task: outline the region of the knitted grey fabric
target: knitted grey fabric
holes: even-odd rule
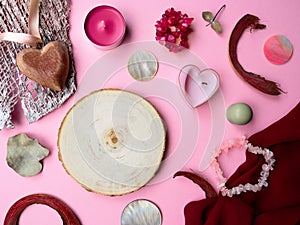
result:
[[[68,36],[69,30],[69,23],[68,18],[70,10],[70,1],[64,0],[41,0],[40,5],[40,31],[44,46],[51,41],[59,40],[65,43],[68,47],[70,55],[70,69],[66,84],[62,92],[56,92],[42,86],[24,76],[18,69],[15,60],[17,54],[20,50],[30,47],[22,44],[10,42],[0,42],[0,49],[1,55],[0,60],[0,130],[5,127],[14,128],[11,115],[17,102],[20,101],[25,115],[29,123],[36,121],[61,105],[75,92],[76,88],[75,70],[72,53],[71,43]],[[0,33],[7,31],[19,33],[28,33],[28,22],[29,0],[2,0],[0,3]]]

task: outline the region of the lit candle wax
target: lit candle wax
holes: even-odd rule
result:
[[[125,34],[126,26],[124,18],[120,12],[116,9],[110,6],[103,5],[93,8],[88,14],[85,20],[84,26],[85,32],[88,38],[96,45],[104,49],[111,49],[120,45],[123,39]]]

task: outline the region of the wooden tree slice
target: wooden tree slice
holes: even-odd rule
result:
[[[90,94],[77,102],[65,117],[60,127],[58,141],[59,153],[59,157],[66,171],[78,182],[84,187],[91,191],[107,195],[120,195],[135,191],[143,186],[154,176],[158,169],[162,159],[165,148],[166,131],[164,125],[160,116],[154,107],[147,101],[138,95],[125,91],[113,89],[104,89]]]

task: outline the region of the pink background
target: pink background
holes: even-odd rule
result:
[[[299,70],[300,28],[297,17],[300,4],[298,0],[284,1],[280,0],[264,1],[259,0],[245,1],[232,0],[224,1],[175,0],[171,1],[138,1],[134,0],[120,1],[113,0],[101,1],[92,0],[86,1],[72,1],[70,20],[71,26],[70,37],[73,45],[74,57],[77,73],[77,84],[80,91],[81,82],[87,82],[86,71],[99,59],[109,52],[97,49],[86,39],[83,29],[83,24],[85,16],[91,8],[103,4],[111,5],[119,9],[124,15],[129,31],[122,45],[140,42],[153,41],[155,33],[154,24],[161,16],[165,9],[171,6],[195,18],[193,25],[194,32],[189,36],[190,50],[200,58],[210,67],[219,72],[221,85],[218,95],[223,105],[218,115],[221,115],[221,131],[221,139],[226,139],[243,135],[250,135],[259,131],[282,117],[292,109],[299,101],[300,94],[299,87],[300,81]],[[22,113],[18,104],[13,115],[16,128],[11,130],[5,129],[0,132],[0,176],[1,180],[0,197],[0,223],[4,220],[6,213],[11,205],[20,198],[33,193],[46,193],[51,194],[61,199],[69,205],[79,217],[83,225],[93,225],[102,224],[111,225],[120,224],[120,218],[123,208],[130,202],[139,198],[148,199],[156,203],[162,211],[164,225],[184,224],[183,208],[190,201],[204,199],[204,193],[200,188],[187,179],[166,177],[163,181],[148,185],[133,193],[117,197],[110,197],[86,191],[67,174],[58,159],[57,136],[59,126],[64,116],[69,109],[78,99],[77,94],[72,97],[60,108],[46,116],[39,121],[29,125]],[[241,63],[250,71],[259,73],[281,84],[281,88],[288,93],[276,97],[263,94],[246,84],[236,75],[231,66],[228,56],[228,41],[232,30],[237,21],[248,12],[260,17],[262,23],[267,24],[267,29],[252,33],[246,33],[241,39],[238,50]],[[24,132],[38,140],[50,150],[50,155],[43,161],[44,169],[39,175],[29,178],[21,177],[6,165],[6,145],[8,137]],[[214,119],[211,104],[206,103],[190,113],[196,113],[198,120],[194,125],[199,130],[194,150],[186,149],[190,156],[179,169],[198,171],[205,152],[210,142],[214,137],[212,123]],[[264,42],[270,35],[281,34],[289,38],[294,47],[294,53],[292,59],[285,65],[273,65],[266,60],[262,50]],[[155,97],[144,96],[152,100],[166,121],[168,127],[169,145],[165,160],[176,151],[185,151],[176,148],[176,144],[181,137],[179,120],[185,121],[176,114],[176,109]],[[20,224],[41,224],[45,225],[62,224],[58,215],[51,209],[44,206],[34,205],[25,210],[21,217]],[[226,107],[237,102],[246,102],[253,108],[254,118],[250,123],[244,126],[232,125],[224,119]],[[202,11],[208,10],[215,13],[225,3],[227,8],[217,18],[221,22],[224,32],[218,36],[211,28],[205,27],[206,23],[201,16]],[[243,160],[243,153],[236,151],[220,158],[226,177],[230,175]],[[120,79],[111,79],[105,86],[126,88],[131,79],[124,67],[115,73]],[[161,64],[156,79],[165,78],[175,83],[178,75],[175,69]],[[200,172],[215,185],[216,181],[211,169]],[[185,64],[190,64],[180,52],[180,61]],[[160,53],[154,52],[154,54],[170,54],[161,46]],[[97,76],[102,76],[100,69]],[[184,134],[191,137],[195,134]],[[135,91],[142,95],[143,91]],[[89,92],[95,89],[83,90]]]

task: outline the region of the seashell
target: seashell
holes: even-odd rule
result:
[[[292,56],[293,52],[293,46],[290,41],[289,39],[282,35],[274,35],[267,39],[265,43],[263,48],[264,54],[268,61],[272,63],[273,64],[280,65],[285,63],[289,61]]]
[[[94,92],[77,102],[64,118],[59,131],[58,148],[59,146],[59,157],[64,167],[69,174],[87,190],[111,196],[116,195],[122,195],[137,190],[146,184],[156,174],[161,162],[165,148],[166,131],[161,118],[156,109],[148,101],[137,95],[131,92],[114,89],[105,89]]]
[[[222,27],[220,22],[216,21],[216,19],[218,15],[226,6],[227,5],[223,5],[218,11],[215,16],[209,11],[206,11],[202,12],[202,17],[205,21],[210,22],[205,26],[207,26],[211,25],[212,29],[217,33],[219,34],[222,33]]]
[[[140,199],[132,202],[127,205],[124,209],[122,213],[121,220],[121,225],[161,225],[162,223],[162,217],[161,212],[157,206],[153,203],[147,200],[145,200]]]
[[[17,172],[20,176],[32,176],[36,175],[41,172],[42,168],[42,164],[39,162],[43,159],[49,154],[49,150],[40,145],[37,140],[29,138],[26,134],[18,134],[8,139],[7,148],[7,155],[6,159],[9,166]]]
[[[128,62],[128,70],[131,76],[135,79],[139,81],[146,81],[150,80],[154,77],[157,72],[158,68],[158,63],[155,56],[151,53],[148,51],[144,50],[140,50],[132,54]]]

